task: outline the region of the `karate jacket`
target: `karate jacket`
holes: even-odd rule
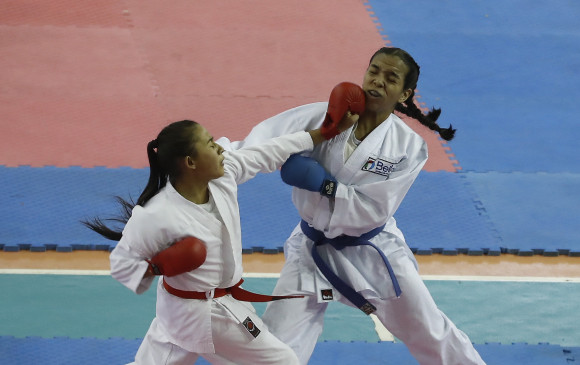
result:
[[[124,229],[122,238],[110,255],[111,273],[113,277],[135,293],[140,294],[149,288],[154,278],[143,278],[148,266],[146,260],[186,236],[194,236],[205,242],[207,249],[207,260],[196,270],[168,278],[158,279],[156,315],[169,341],[189,351],[200,353],[214,352],[211,322],[211,301],[182,299],[167,293],[161,284],[161,280],[166,280],[168,284],[177,289],[211,293],[212,289],[230,287],[239,282],[243,273],[240,218],[237,197],[237,185],[250,179],[260,172],[266,173],[276,170],[291,154],[312,149],[313,143],[309,134],[303,131],[271,140],[259,145],[255,145],[235,151],[224,151],[224,176],[209,182],[209,189],[221,217],[221,222],[201,207],[180,195],[169,182],[142,207],[136,206]],[[239,302],[229,296],[214,299],[224,306],[241,322],[247,317],[248,303]]]

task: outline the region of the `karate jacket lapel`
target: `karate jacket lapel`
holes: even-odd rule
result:
[[[209,186],[217,208],[224,224],[223,243],[225,248],[229,246],[235,269],[232,280],[237,282],[239,276],[241,276],[242,268],[242,258],[241,229],[239,217],[239,208],[237,202],[237,186],[234,180],[220,178],[218,183],[210,182]]]
[[[390,115],[385,121],[378,126],[362,141],[335,176],[337,180],[345,184],[350,184],[358,173],[359,173],[363,165],[370,156],[381,150],[381,147],[384,141],[384,137],[392,124],[392,119]],[[341,151],[343,151],[348,139],[348,133],[345,133],[341,142]],[[335,154],[333,158],[345,159],[343,154]]]

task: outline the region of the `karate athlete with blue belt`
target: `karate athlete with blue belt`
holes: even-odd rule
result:
[[[455,129],[441,128],[435,123],[441,111],[433,109],[426,116],[414,105],[413,98],[419,75],[419,67],[409,53],[397,48],[381,48],[372,56],[361,86],[346,82],[338,84],[331,93],[329,101],[305,105],[284,112],[257,125],[243,141],[233,142],[223,139],[224,148],[235,149],[252,145],[275,136],[320,127],[329,139],[316,147],[312,152],[293,156],[281,167],[282,180],[294,186],[292,200],[302,219],[284,244],[285,263],[274,291],[275,295],[304,294],[305,298],[269,303],[262,318],[273,334],[292,347],[303,365],[308,362],[323,327],[323,317],[329,301],[338,301],[360,309],[367,314],[373,313],[394,336],[403,341],[419,363],[427,365],[450,364],[464,365],[484,363],[466,334],[460,330],[439,310],[419,275],[417,263],[393,217],[397,209],[427,160],[428,154],[426,142],[395,114],[395,110],[418,120],[447,140],[453,139]],[[352,128],[341,134],[333,126],[343,118],[355,118],[359,119]]]
[[[111,276],[138,295],[150,288],[156,276],[160,276],[157,285],[156,315],[135,357],[135,364],[176,364],[191,365],[202,355],[213,364],[247,364],[294,365],[299,363],[295,353],[266,329],[249,301],[296,300],[293,296],[269,296],[248,292],[241,288],[242,266],[241,230],[236,186],[259,174],[277,170],[290,155],[311,149],[325,139],[319,130],[307,132],[302,131],[266,141],[262,144],[226,153],[202,125],[185,119],[168,125],[147,146],[150,168],[149,181],[135,205],[119,198],[125,213],[121,220],[125,225],[122,232],[108,227],[98,218],[84,222],[87,226],[107,238],[120,241],[110,254]],[[352,127],[352,121],[346,120],[342,130]]]

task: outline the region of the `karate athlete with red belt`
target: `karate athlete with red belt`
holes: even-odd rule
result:
[[[247,292],[240,287],[242,274],[242,249],[239,210],[237,199],[237,185],[254,177],[258,172],[274,172],[292,154],[311,149],[324,139],[320,131],[300,132],[273,139],[262,144],[226,153],[200,124],[187,120],[169,124],[147,147],[150,166],[149,182],[135,205],[120,199],[126,213],[122,221],[126,223],[122,232],[110,228],[99,218],[84,222],[88,227],[108,238],[119,241],[110,255],[111,273],[113,277],[135,293],[140,294],[149,289],[156,275],[163,275],[158,279],[156,314],[135,358],[135,364],[193,364],[200,355],[214,364],[299,364],[294,352],[270,333],[247,301],[295,300],[294,296],[266,296]],[[349,128],[355,122],[346,119],[343,130]]]
[[[305,298],[269,303],[262,318],[272,333],[294,349],[303,365],[308,362],[323,327],[323,317],[329,301],[338,301],[360,309],[367,314],[374,313],[390,332],[405,343],[418,362],[425,365],[450,364],[464,365],[484,363],[466,334],[461,331],[439,310],[419,275],[416,261],[394,219],[394,214],[428,158],[427,145],[423,139],[394,114],[395,110],[415,118],[447,140],[453,139],[455,129],[441,128],[436,124],[440,109],[423,115],[412,101],[419,76],[419,67],[408,53],[398,48],[381,48],[372,57],[363,79],[362,87],[347,82],[338,84],[331,93],[329,101],[305,105],[284,112],[257,125],[243,141],[233,142],[223,139],[224,148],[235,149],[250,146],[272,137],[323,126],[323,134],[331,139],[317,146],[311,152],[291,157],[281,169],[282,180],[294,186],[292,200],[302,219],[285,243],[285,263],[274,291],[275,295],[304,294]],[[359,114],[358,122],[343,134],[333,129],[333,123],[352,113]]]

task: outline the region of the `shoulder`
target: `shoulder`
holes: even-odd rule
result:
[[[301,105],[290,109],[286,110],[286,112],[320,112],[321,110],[326,111],[328,106],[328,102],[313,102],[315,103],[310,103]]]
[[[402,133],[409,134],[410,136],[422,138],[418,133],[413,130],[402,118],[397,115],[393,113],[390,117],[392,121],[394,126]]]
[[[385,137],[383,144],[383,151],[390,151],[391,153],[415,160],[426,160],[428,157],[428,150],[426,141],[403,120],[398,116],[392,113],[390,117],[392,123]]]
[[[132,211],[132,215],[125,226],[123,233],[124,236],[129,235],[136,231],[147,232],[152,232],[157,230],[170,212],[165,209],[163,205],[154,204],[155,202],[149,201],[145,207],[139,206],[135,206]]]
[[[149,256],[170,244],[181,233],[183,228],[190,225],[190,220],[184,219],[184,214],[185,210],[179,200],[172,200],[170,194],[167,190],[163,189],[143,206],[137,206],[133,209],[132,214],[123,231],[123,238],[124,244],[129,245],[130,249],[138,252],[144,256]]]
[[[402,119],[398,116],[394,114],[391,114],[392,125],[392,129],[395,134],[402,140],[407,142],[407,144],[425,145],[426,143],[424,139],[412,128]]]
[[[320,119],[326,113],[328,106],[328,102],[317,102],[313,103],[306,104],[289,109],[277,115],[286,118],[291,117],[293,119]]]
[[[138,229],[145,229],[149,230],[154,229],[170,218],[175,210],[175,205],[168,201],[169,195],[172,192],[168,192],[166,188],[163,188],[143,206],[138,205],[134,207],[126,228],[130,227],[130,228],[134,227]]]

